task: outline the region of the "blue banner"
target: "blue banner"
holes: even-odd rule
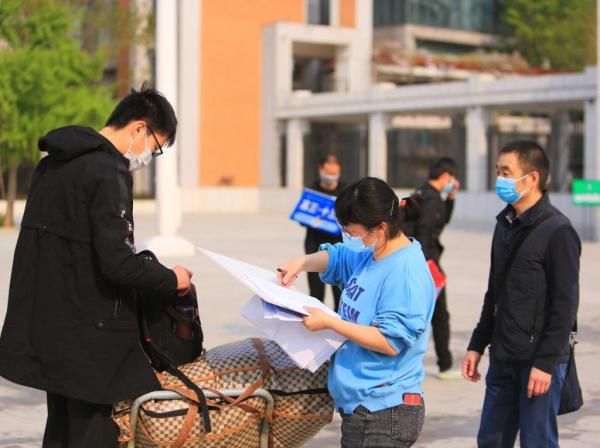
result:
[[[336,198],[334,197],[311,189],[305,188],[300,198],[290,216],[290,219],[298,222],[306,226],[313,228],[338,236],[341,232],[336,219],[334,210],[334,206]]]

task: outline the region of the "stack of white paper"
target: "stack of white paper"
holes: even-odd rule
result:
[[[246,285],[256,294],[242,309],[242,315],[247,319],[262,329],[268,337],[278,343],[287,354],[302,368],[306,368],[314,372],[338,349],[345,340],[343,336],[330,330],[311,332],[304,326],[301,316],[308,314],[304,307],[309,306],[318,308],[339,319],[339,316],[320,301],[297,290],[279,285],[274,272],[200,248],[197,248],[203,253],[223,267],[232,275]]]
[[[263,314],[264,318],[269,319],[276,319],[284,321],[294,321],[298,322],[302,321],[303,315],[294,311],[275,305],[260,299],[263,310]]]

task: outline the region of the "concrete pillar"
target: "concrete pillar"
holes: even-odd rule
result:
[[[367,171],[369,176],[376,177],[385,180],[387,179],[387,154],[388,150],[387,139],[387,130],[389,127],[389,115],[379,112],[369,114],[368,147],[368,169]]]
[[[595,69],[596,87],[596,96],[594,101],[587,101],[585,104],[585,121],[584,172],[585,179],[600,179],[600,113],[598,113],[598,106],[600,103],[600,70],[599,66],[600,62],[600,44],[597,36],[596,47],[596,65]],[[595,241],[600,241],[600,207],[588,207],[589,226],[591,230],[590,240]],[[596,7],[597,15],[596,19],[597,29],[600,29],[600,7]]]
[[[201,29],[201,16],[202,0],[198,0],[190,2],[185,0],[180,2],[179,18],[180,22],[180,53],[185,56],[185,62],[184,69],[179,71],[180,96],[178,138],[179,142],[179,161],[181,180],[180,184],[183,189],[191,190],[199,188],[201,122],[200,117],[200,101],[201,47],[200,43]]]
[[[330,0],[330,16],[329,25],[333,27],[338,27],[340,23],[340,0]]]
[[[600,156],[597,149],[600,148],[599,136],[597,130],[600,125],[597,108],[597,102],[593,100],[585,101],[584,112],[584,123],[585,127],[584,132],[584,178],[589,179],[596,179],[600,178]]]
[[[286,37],[277,37],[277,24],[263,27],[262,36],[262,46],[261,95],[260,124],[260,178],[261,186],[279,186],[281,178],[279,171],[280,152],[279,135],[276,116],[275,115],[278,102],[292,93],[293,58],[292,51],[292,41]]]
[[[356,20],[356,37],[353,43],[353,54],[350,60],[350,71],[349,75],[350,81],[349,89],[352,91],[366,91],[371,83],[371,66],[373,31],[373,0],[356,0],[355,14]]]
[[[596,100],[590,100],[585,102],[584,119],[585,124],[584,145],[584,169],[583,178],[592,180],[595,179],[600,179],[600,155],[598,152],[600,148],[600,132],[598,132],[600,124],[600,114],[598,114],[598,101],[600,98],[598,91]],[[589,239],[593,241],[600,241],[600,212],[599,207],[586,207],[585,216],[586,226],[589,233]],[[596,83],[600,82],[599,78]],[[597,84],[597,89],[600,88]]]
[[[337,92],[347,92],[350,88],[352,60],[351,56],[352,56],[351,48],[347,46],[337,46],[335,52],[335,61],[334,82],[333,90]]]
[[[465,121],[466,127],[466,189],[470,192],[479,192],[487,190],[487,180],[488,174],[487,165],[488,153],[487,128],[489,121],[489,114],[485,109],[480,106],[476,106],[467,108]]]
[[[291,189],[298,190],[302,189],[304,185],[303,173],[304,167],[304,135],[307,129],[307,124],[305,120],[295,118],[287,121],[286,126],[286,138],[287,160],[286,172],[287,182],[287,187]]]
[[[149,52],[149,45],[145,42],[141,42],[131,46],[129,54],[130,63],[129,68],[131,76],[131,86],[137,89],[139,89],[143,82],[152,79],[152,61]],[[133,190],[135,195],[151,195],[153,189],[154,169],[149,167],[146,169],[138,170],[133,173],[134,185]],[[136,33],[142,33],[148,25],[148,19],[153,13],[153,6],[151,0],[135,0],[132,5],[135,13],[139,18],[136,29]]]
[[[158,234],[146,243],[147,247],[159,256],[194,255],[194,247],[191,243],[177,236],[182,220],[181,195],[179,184],[178,154],[179,146],[177,140],[172,147],[166,149],[163,155],[156,160],[156,196],[158,224]],[[180,0],[157,0],[156,19],[156,81],[157,89],[162,92],[172,105],[175,112],[179,115],[179,65],[178,56],[179,52],[178,13],[180,5]]]

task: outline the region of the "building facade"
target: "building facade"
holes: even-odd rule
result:
[[[423,182],[428,164],[435,158],[447,154],[459,161],[463,186],[456,209],[456,224],[490,226],[501,205],[491,189],[495,175],[495,161],[498,149],[511,138],[534,138],[547,147],[552,160],[553,200],[566,211],[585,238],[598,238],[597,212],[593,209],[572,207],[568,190],[571,178],[600,178],[600,161],[596,147],[596,70],[591,68],[581,73],[520,76],[522,61],[510,61],[514,70],[505,71],[507,59],[494,53],[499,1],[462,0],[457,11],[449,1],[373,0],[282,0],[276,1],[206,0],[194,2],[178,1],[178,24],[173,31],[178,41],[178,112],[182,123],[179,141],[178,178],[184,211],[248,212],[290,209],[302,187],[315,179],[317,160],[326,153],[335,152],[342,162],[347,181],[367,175],[382,177],[402,193]]]

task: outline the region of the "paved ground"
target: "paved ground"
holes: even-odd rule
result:
[[[275,268],[278,262],[299,253],[302,249],[303,231],[281,215],[187,215],[181,234],[202,246],[268,268]],[[600,303],[597,299],[600,288],[600,244],[584,245],[581,279],[580,338],[577,361],[586,401],[584,410],[560,418],[561,446],[584,448],[598,446],[600,437],[600,376],[596,373],[600,366]],[[447,249],[444,265],[449,275],[448,295],[452,318],[452,347],[458,364],[461,359],[469,336],[478,316],[486,284],[491,234],[481,232],[449,229],[443,236]],[[434,377],[436,370],[433,352],[431,348],[424,362],[428,373],[425,383],[427,415],[424,429],[416,447],[464,448],[475,446],[474,438],[478,425],[484,388],[482,384],[471,384],[464,381],[442,382]],[[260,335],[259,331],[240,317],[239,308],[250,297],[250,291],[230,279],[224,271],[201,255],[184,260],[164,260],[168,266],[179,262],[192,268],[201,297],[201,310],[208,347],[255,335]],[[45,398],[41,392],[16,386],[0,379],[0,448],[31,448],[40,446],[45,416]],[[0,231],[0,323],[5,313],[6,302],[12,255],[17,235],[16,231]],[[333,424],[324,429],[308,446],[314,448],[339,446],[339,421],[336,417]],[[154,219],[143,215],[136,221],[138,242],[154,233]],[[305,286],[305,279],[300,279],[299,286]]]

